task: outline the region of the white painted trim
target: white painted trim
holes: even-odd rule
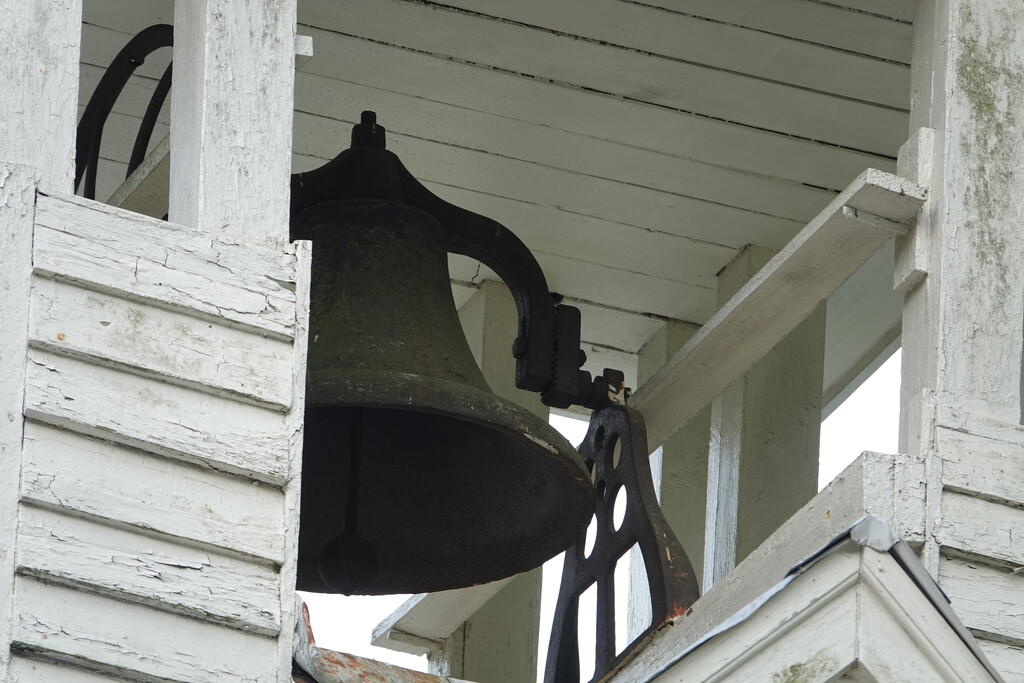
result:
[[[296,29],[296,0],[197,0],[175,3],[174,86],[171,93],[170,219],[209,233],[240,238],[249,243],[270,240],[281,242],[288,240]]]
[[[650,380],[635,392],[632,404],[644,413],[651,445],[660,444],[705,405],[746,372],[764,354],[813,311],[816,306],[868,260],[883,243],[906,228],[905,222],[912,218],[925,199],[926,192],[912,182],[869,168],[835,199],[708,321],[696,335]]]
[[[296,258],[296,268],[294,277],[296,298],[291,383],[293,394],[290,410],[285,421],[286,432],[290,434],[289,477],[283,489],[284,527],[281,531],[284,557],[278,575],[282,620],[283,624],[295,623],[299,616],[299,600],[295,590],[296,585],[301,491],[301,478],[308,341],[312,246],[309,241],[298,241],[293,244]],[[283,629],[278,638],[278,679],[282,682],[290,682],[290,674],[296,635],[293,629]]]
[[[442,647],[445,640],[470,617],[511,581],[512,577],[505,579],[464,589],[414,595],[373,629],[371,644],[376,646],[417,655],[427,654]]]
[[[874,514],[887,519],[901,537],[918,543],[923,539],[924,509],[923,483],[924,459],[916,456],[888,455],[866,452],[860,457],[737,566],[734,570],[695,603],[685,616],[658,632],[651,645],[641,651],[627,668],[631,673],[615,680],[632,683],[646,682],[650,674],[663,666],[677,654],[777,583],[790,568],[810,555],[866,514]]]
[[[659,683],[796,680],[821,683],[849,674],[854,681],[899,680],[950,680],[993,681],[992,676],[890,554],[848,544],[819,561],[762,606],[753,616],[700,646],[662,674],[650,680],[627,664],[612,680],[616,683],[655,681]]]
[[[14,572],[17,546],[16,542],[24,428],[25,365],[29,324],[30,277],[32,265],[32,239],[38,171],[32,168],[0,163],[0,378],[0,507],[0,680],[7,680],[10,657],[9,647],[12,633]]]

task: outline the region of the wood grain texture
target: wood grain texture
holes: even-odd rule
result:
[[[284,412],[293,401],[291,344],[196,318],[181,312],[163,309],[54,280],[38,278],[33,281],[30,345],[51,353],[79,358],[239,400],[250,402]]]
[[[9,648],[13,615],[11,597],[13,593],[19,491],[20,483],[17,474],[21,469],[24,422],[22,415],[26,380],[25,363],[30,315],[29,310],[32,257],[32,231],[36,190],[39,174],[35,168],[0,163],[0,378],[0,469],[4,474],[0,479],[0,680],[7,680],[10,657]]]
[[[291,118],[293,112],[296,0],[202,0],[175,6],[174,67],[175,85],[170,94],[172,141],[170,200],[170,220],[219,235],[230,235],[250,242],[271,241],[286,243],[288,238],[290,182],[289,164],[292,151]]]
[[[969,629],[983,636],[1004,641],[1017,647],[1024,647],[1024,575],[1005,568],[998,568],[979,562],[944,556],[940,561],[938,579],[943,590],[948,596],[955,612]]]
[[[291,476],[291,431],[284,416],[277,412],[70,358],[33,349],[28,360],[25,414],[35,420],[214,469],[250,477],[276,485],[283,485]]]
[[[309,318],[309,303],[311,280],[312,244],[307,241],[294,242],[296,265],[294,277],[296,298],[295,339],[292,350],[292,385],[293,397],[290,410],[286,417],[286,425],[291,437],[288,459],[290,478],[283,488],[283,524],[277,529],[282,538],[284,562],[280,564],[277,588],[280,604],[282,630],[277,639],[277,666],[279,679],[288,680],[297,640],[296,629],[288,627],[301,619],[300,601],[295,591],[297,568],[301,491],[301,480],[305,409]]]
[[[18,570],[20,574],[121,600],[188,616],[207,622],[273,637],[282,630],[277,571],[268,567],[184,546],[172,539],[140,534],[32,507],[22,507],[18,545]]]
[[[909,182],[870,168],[823,210],[812,222],[731,298],[679,352],[658,373],[634,394],[633,405],[644,412],[651,444],[659,444],[745,372],[863,264],[913,216],[925,198],[925,191]]]
[[[957,417],[939,418],[945,425],[936,428],[937,449],[942,459],[942,484],[946,488],[965,493],[999,499],[1017,505],[1024,505],[1024,464],[1019,456],[1024,442],[1024,427],[957,412]]]
[[[203,683],[226,682],[267,683],[278,680],[276,671],[268,670],[267,662],[274,662],[275,640],[269,638],[85,592],[38,581],[29,577],[19,576],[15,588],[16,618],[14,648],[33,651],[38,656],[64,659],[85,664],[97,670],[140,680],[164,680]]]
[[[186,544],[265,560],[267,564],[284,562],[284,506],[280,490],[245,479],[206,470],[48,426],[30,423],[26,428],[22,499],[36,505],[175,538]]]
[[[116,683],[119,679],[75,666],[65,662],[56,662],[30,658],[24,655],[19,655],[12,658],[11,672],[15,683],[52,683],[57,680],[63,683]]]
[[[75,282],[92,289],[112,291],[172,308],[194,311],[196,315],[221,320],[287,340],[292,338],[295,316],[294,274],[295,258],[292,248],[277,249],[238,243],[87,200],[64,196],[40,197],[34,255],[36,273]]]
[[[989,558],[1012,567],[1024,567],[1024,539],[1020,533],[1024,528],[1024,509],[950,491],[943,491],[941,507],[942,514],[933,534],[941,546],[974,556]]]
[[[40,184],[45,189],[64,192],[72,191],[75,163],[74,158],[82,4],[81,0],[4,0],[0,5],[0,13],[5,18],[0,24],[0,79],[5,85],[0,93],[0,160],[7,163],[20,163],[38,168]]]
[[[979,638],[977,642],[986,656],[1003,676],[1006,681],[1013,681],[1024,680],[1024,647],[1019,647],[995,641]]]

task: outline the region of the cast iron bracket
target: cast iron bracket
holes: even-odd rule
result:
[[[592,551],[586,552],[586,537],[566,551],[561,584],[555,610],[545,670],[545,683],[577,683],[580,675],[578,622],[580,597],[593,585],[597,584],[597,606],[594,674],[590,681],[598,681],[642,648],[664,623],[682,616],[700,595],[691,563],[668,524],[658,503],[649,463],[645,424],[641,414],[625,404],[629,392],[622,387],[622,372],[606,369],[601,380],[610,387],[606,404],[593,412],[588,432],[578,450],[593,477],[597,501],[594,523],[596,532]],[[636,544],[643,559],[650,594],[651,624],[625,648],[615,648],[615,568]],[[613,524],[616,497],[626,495],[625,514],[618,528]]]

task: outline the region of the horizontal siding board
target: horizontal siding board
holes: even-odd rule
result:
[[[15,683],[115,683],[119,681],[123,683],[124,679],[87,670],[66,662],[47,661],[21,656],[14,656],[11,660],[11,680]]]
[[[299,21],[349,35],[354,35],[472,64],[504,70],[639,101],[875,153],[892,154],[906,138],[907,112],[837,97],[674,60],[668,60],[586,41],[577,41],[517,25],[444,10],[435,5],[388,0],[366,3],[359,0],[347,0],[330,5],[307,4],[300,7]]]
[[[295,311],[294,281],[295,257],[291,247],[281,250],[232,243],[179,226],[93,202],[74,198],[40,196],[37,208],[34,253],[36,272],[103,290],[119,292],[165,306],[188,310],[290,339],[294,327]]]
[[[1019,647],[978,637],[979,645],[986,656],[1007,682],[1024,681],[1024,647]]]
[[[284,562],[282,531],[284,523],[283,495],[279,489],[233,476],[202,469],[45,425],[29,423],[26,427],[22,496],[24,501],[71,514],[106,520],[125,526],[177,538],[197,546],[227,550],[277,563]]]
[[[26,440],[23,499],[37,504],[71,511],[189,540],[199,545],[230,550],[275,562],[282,561],[280,531],[283,513],[280,490],[247,480],[200,469],[44,425],[30,423],[26,429]]]
[[[940,520],[934,532],[935,537],[941,546],[973,555],[988,557],[1016,567],[1024,566],[1024,509],[950,491],[944,491],[942,495]]]
[[[573,38],[577,37],[681,61],[703,64],[710,67],[860,100],[907,108],[910,83],[908,65],[870,58],[854,53],[729,24],[709,21],[681,13],[667,12],[648,5],[617,0],[579,0],[555,3],[545,0],[520,0],[514,3],[496,3],[485,0],[446,0],[445,4],[476,13],[558,32]],[[891,0],[876,0],[875,4],[889,4]]]
[[[265,404],[282,411],[287,410],[292,400],[291,372],[291,344],[219,325],[178,312],[159,308],[47,279],[34,278],[32,292],[33,312],[29,343],[54,353],[87,358],[101,363],[122,366],[168,381],[215,393]]]
[[[278,680],[277,671],[266,671],[265,662],[275,661],[276,640],[129,603],[20,576],[15,585],[15,614],[14,649],[33,651],[37,656],[62,658],[85,663],[93,668],[137,680],[166,680],[192,683],[207,682],[269,682]]]
[[[943,460],[942,475],[943,485],[947,488],[1005,500],[1018,505],[1024,505],[1024,489],[1020,484],[1024,479],[1024,460],[1019,456],[1024,445],[1024,428],[1011,425],[991,425],[979,424],[953,428],[941,426],[936,429],[937,449]],[[984,430],[995,438],[988,438],[972,431]],[[995,432],[989,431],[990,427],[997,428]]]
[[[292,435],[284,415],[274,411],[69,358],[33,349],[28,360],[25,414],[32,419],[184,461],[281,485],[293,475],[289,467]]]
[[[1024,575],[1008,569],[998,568],[981,563],[957,558],[943,557],[940,561],[938,575],[940,585],[949,598],[955,612],[969,629],[993,636],[1017,646],[1024,646]]]
[[[32,507],[23,507],[20,516],[18,548],[18,570],[21,574],[193,617],[245,631],[274,637],[281,629],[277,572],[271,568],[176,544],[173,540],[156,538]]]

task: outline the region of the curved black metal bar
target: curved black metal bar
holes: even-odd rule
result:
[[[132,38],[118,54],[102,77],[88,104],[77,129],[75,187],[78,188],[84,176],[85,180],[84,195],[88,198],[95,198],[96,175],[103,128],[115,102],[133,73],[151,53],[161,48],[173,45],[173,27],[166,24],[158,24],[147,28]]]
[[[407,201],[438,219],[446,230],[448,251],[477,259],[492,269],[509,287],[519,311],[519,330],[512,351],[517,360],[516,385],[522,389],[542,393],[550,389],[557,375],[557,361],[561,339],[557,335],[557,312],[542,270],[529,249],[513,232],[494,220],[450,204],[430,192],[404,168],[401,178]],[[576,372],[579,367],[579,339],[571,351]]]
[[[622,404],[610,401],[603,407],[593,412],[587,436],[578,450],[593,474],[597,497],[595,543],[589,555],[585,552],[585,537],[566,552],[560,590],[556,605],[545,669],[545,683],[579,682],[578,615],[580,597],[592,585],[597,584],[597,607],[594,681],[601,679],[646,642],[662,624],[684,614],[700,595],[691,563],[665,519],[657,500],[649,462],[645,425],[639,412]],[[634,545],[638,545],[643,558],[650,591],[653,621],[647,629],[618,654],[615,641],[615,593],[614,574],[617,563]],[[613,523],[614,503],[618,495],[627,495],[625,516],[617,530]],[[605,369],[602,379],[612,386],[622,386],[622,373]]]
[[[173,65],[169,64],[165,70],[151,98],[139,128],[126,173],[127,179],[141,163],[145,157],[159,113],[170,91]]]

